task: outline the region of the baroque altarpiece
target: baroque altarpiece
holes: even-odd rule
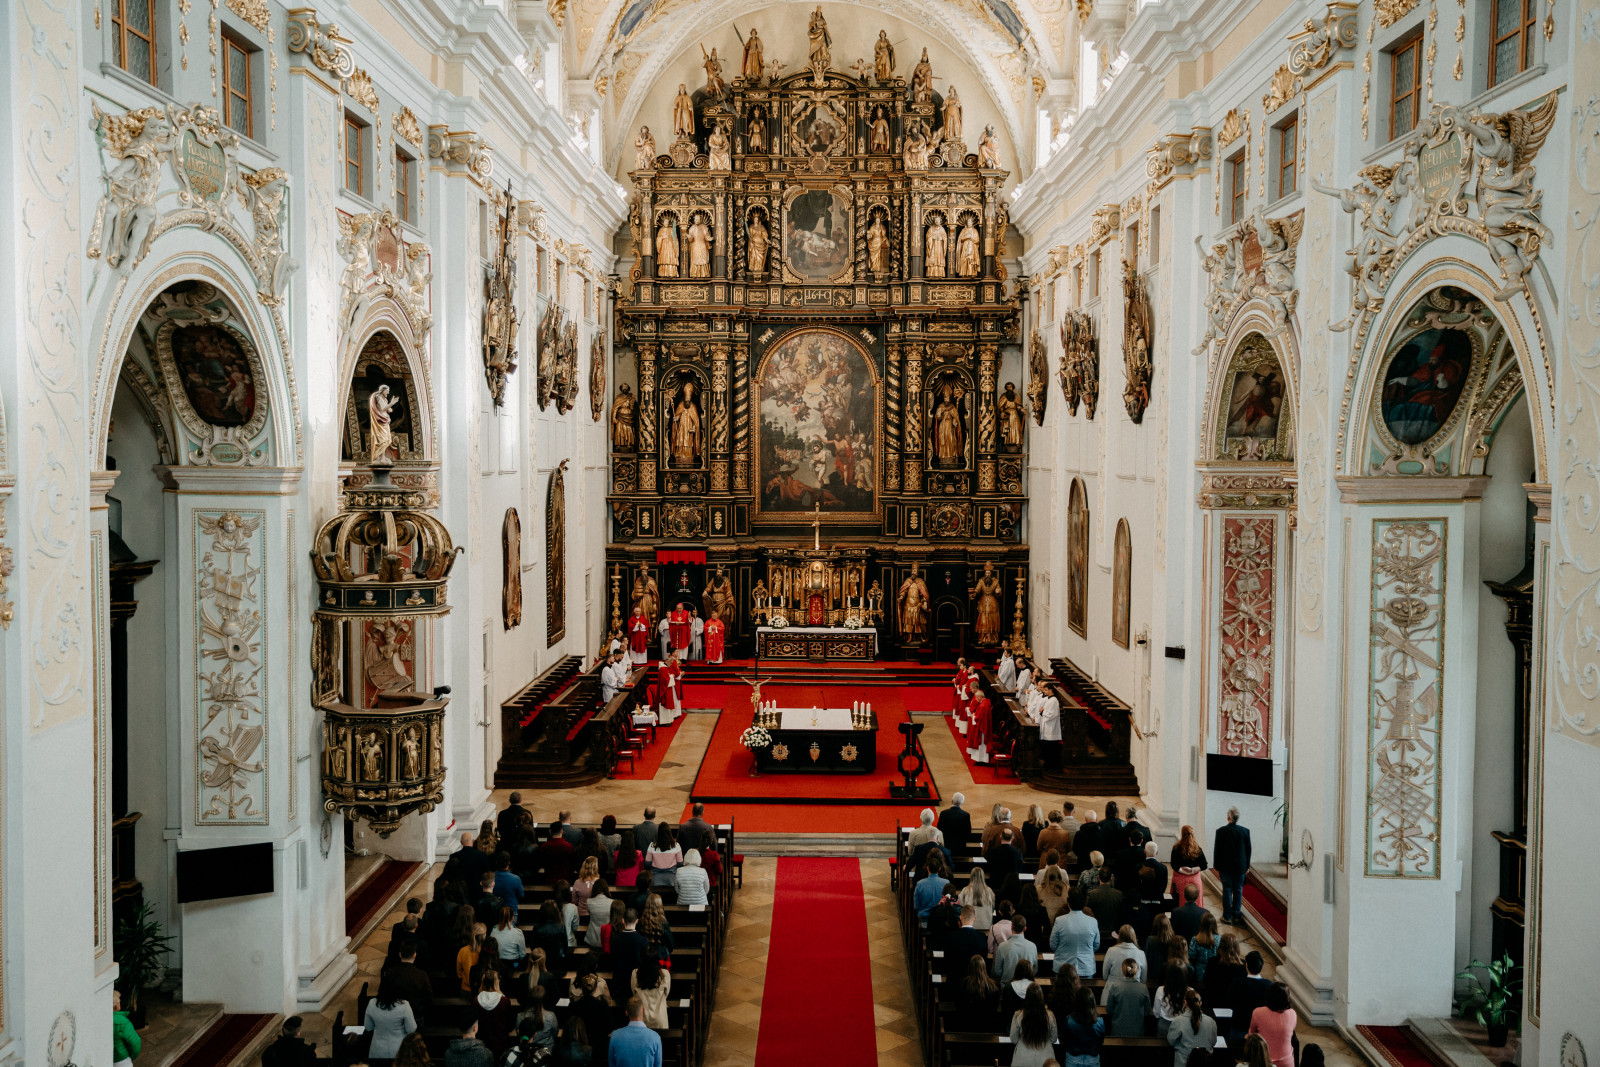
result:
[[[958,94],[937,95],[925,56],[909,81],[884,69],[859,77],[830,70],[814,56],[811,69],[777,79],[757,63],[727,84],[708,65],[708,86],[690,94],[680,86],[662,153],[648,128],[638,132],[630,217],[635,256],[628,291],[617,304],[618,386],[613,399],[609,563],[613,626],[637,611],[653,621],[680,603],[724,618],[733,647],[749,650],[758,624],[876,626],[878,652],[977,650],[1024,638],[1028,548],[1021,542],[1027,398],[1023,383],[1002,381],[1003,353],[1017,343],[1021,310],[1004,277],[1006,210],[992,129],[966,147]]]

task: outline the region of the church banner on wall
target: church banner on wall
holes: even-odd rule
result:
[[[753,348],[757,446],[757,516],[772,519],[811,513],[818,504],[829,519],[876,520],[880,510],[877,491],[883,432],[878,417],[882,372],[882,344],[874,330],[863,328],[851,331],[817,327],[792,330],[780,336],[773,327],[758,332]]]

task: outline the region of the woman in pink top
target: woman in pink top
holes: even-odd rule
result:
[[[588,901],[600,876],[598,857],[590,856],[584,859],[578,878],[573,887],[573,899],[581,916],[588,917]]]
[[[1274,1067],[1295,1067],[1292,1040],[1297,1022],[1296,1012],[1291,1008],[1286,986],[1276,982],[1267,993],[1265,1005],[1255,1009],[1252,1014],[1248,1034],[1259,1034],[1265,1041]]]
[[[636,847],[632,830],[626,830],[621,833],[621,844],[614,858],[615,868],[615,879],[613,884],[617,887],[635,888],[642,864],[642,858]]]

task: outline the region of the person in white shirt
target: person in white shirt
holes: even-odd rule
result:
[[[658,628],[661,651],[661,659],[665,661],[671,652],[670,619],[663,617],[660,622]]]
[[[609,654],[600,672],[600,678],[602,697],[601,702],[602,706],[609,704],[621,687],[617,676],[620,665],[616,653]]]
[[[1017,671],[1015,687],[1015,692],[1020,696],[1026,693],[1032,681],[1033,674],[1031,668],[1025,660]]]
[[[1004,690],[1011,690],[1015,687],[1017,680],[1017,670],[1015,661],[1010,651],[1006,648],[1003,652],[997,668],[997,681],[1000,688]]]
[[[691,640],[689,652],[689,659],[693,661],[699,661],[704,659],[704,651],[703,638],[705,622],[699,615],[698,609],[694,609],[692,613],[691,626]]]
[[[1046,769],[1058,769],[1061,765],[1060,751],[1062,738],[1059,701],[1052,691],[1040,690],[1040,697],[1038,705],[1038,719],[1040,730],[1040,738]]]

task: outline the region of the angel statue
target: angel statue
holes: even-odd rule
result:
[[[642,125],[634,143],[636,150],[636,160],[635,169],[642,170],[650,169],[654,167],[656,155],[656,142],[647,125]]]
[[[1462,126],[1477,139],[1479,163],[1476,197],[1480,218],[1486,228],[1490,252],[1508,283],[1494,298],[1502,301],[1526,286],[1525,277],[1542,244],[1553,240],[1553,232],[1540,219],[1542,193],[1532,187],[1535,173],[1533,161],[1553,126],[1556,115],[1557,95],[1551,92],[1539,106],[1531,110],[1515,110],[1497,115],[1473,112]]]

